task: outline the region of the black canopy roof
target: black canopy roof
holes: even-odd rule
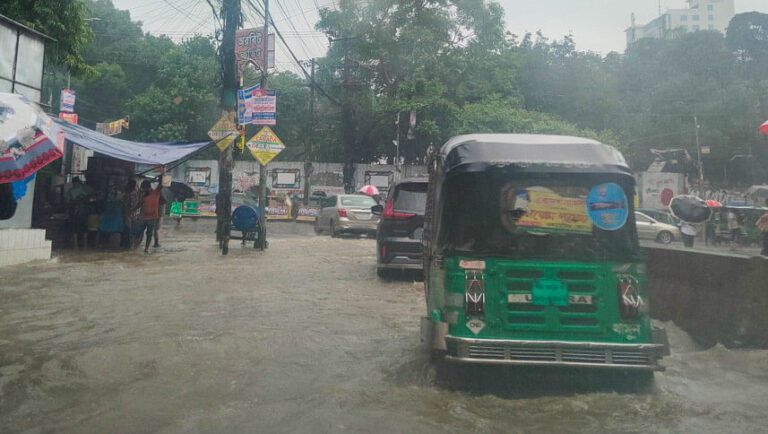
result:
[[[445,172],[470,172],[487,170],[494,167],[513,167],[522,171],[539,172],[605,173],[633,175],[621,153],[611,146],[590,139],[567,136],[523,134],[474,134],[454,137],[444,144],[439,152]]]

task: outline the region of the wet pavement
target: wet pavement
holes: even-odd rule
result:
[[[228,257],[219,256],[212,235],[188,226],[179,231],[164,230],[163,247],[146,256],[139,252],[64,253],[54,261],[0,269],[0,432],[161,433],[200,432],[703,432],[764,432],[768,422],[768,351],[699,348],[682,332],[669,323],[673,355],[665,361],[667,371],[656,375],[656,386],[651,392],[629,393],[590,372],[486,368],[452,370],[450,375],[438,375],[419,341],[419,318],[424,312],[423,285],[408,278],[384,282],[375,277],[374,240],[316,238],[306,226],[285,226],[292,235],[274,235],[266,252],[234,244]]]

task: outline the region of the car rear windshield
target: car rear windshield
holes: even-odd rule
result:
[[[374,199],[368,196],[361,195],[359,196],[352,196],[342,197],[341,201],[343,206],[358,207],[371,207],[377,204]]]
[[[590,202],[587,197],[607,183],[605,177],[560,175],[556,176],[539,175],[516,178],[500,174],[476,173],[458,176],[450,180],[447,187],[441,235],[449,251],[467,255],[498,256],[522,259],[597,261],[632,259],[637,252],[634,220],[631,216],[631,198],[625,196],[619,205],[610,194],[603,201]],[[608,230],[600,229],[593,218],[600,218],[599,226],[615,225]],[[617,211],[622,217],[614,218]]]
[[[410,211],[420,214],[424,214],[427,196],[427,183],[406,183],[398,186],[394,194],[394,208],[399,211]]]

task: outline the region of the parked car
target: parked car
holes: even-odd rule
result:
[[[679,220],[670,213],[669,211],[656,209],[644,208],[638,208],[636,210],[662,223],[668,224],[679,227],[680,225]]]
[[[376,226],[379,220],[378,216],[373,215],[371,208],[377,204],[372,197],[360,194],[347,194],[332,196],[322,199],[321,203],[322,207],[315,222],[315,233],[327,232],[333,237],[348,233],[375,235],[376,231]]]
[[[663,223],[643,213],[635,211],[635,216],[638,238],[641,239],[653,240],[667,245],[673,241],[682,239],[682,235],[678,227],[670,224]]]
[[[396,269],[403,270],[407,269],[422,270],[422,248],[421,243],[427,194],[428,179],[406,179],[398,182],[391,186],[385,204],[373,207],[373,213],[381,215],[376,234],[377,242],[377,274],[381,277],[385,277],[386,271],[390,269]]]

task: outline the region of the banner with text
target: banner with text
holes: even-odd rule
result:
[[[264,28],[238,29],[235,38],[235,55],[240,72],[250,63],[254,65],[257,69],[262,69],[263,61],[264,37],[263,39]],[[269,68],[274,68],[275,64],[275,36],[271,33],[269,36],[268,58]]]
[[[257,125],[276,125],[276,90],[261,90],[257,85],[249,88],[238,91],[238,121],[240,125],[254,124]]]

